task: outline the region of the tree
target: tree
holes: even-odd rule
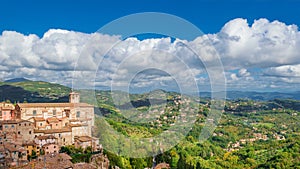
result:
[[[45,152],[42,148],[40,151],[40,155],[45,155]]]
[[[197,162],[196,169],[202,169],[202,167],[200,163],[201,162]]]

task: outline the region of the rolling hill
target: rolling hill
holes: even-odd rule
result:
[[[24,81],[16,82],[1,82],[0,85],[0,101],[4,101],[8,100],[12,102],[63,102],[68,101],[68,94],[72,90],[68,87],[62,85],[45,82],[39,81],[34,81],[22,80]]]

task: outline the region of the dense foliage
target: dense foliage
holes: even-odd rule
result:
[[[198,119],[194,125],[192,130],[186,135],[185,139],[181,140],[176,146],[154,157],[156,164],[163,162],[169,163],[171,168],[185,169],[216,168],[294,168],[300,167],[300,118],[297,105],[299,101],[283,100],[277,100],[265,102],[261,102],[249,100],[226,101],[225,111],[219,123],[212,136],[204,142],[199,142],[198,138],[209,111],[210,102],[202,102],[199,110]],[[107,122],[116,130],[124,135],[131,137],[151,137],[167,130],[172,122],[163,117],[167,116],[170,110],[165,110],[165,114],[160,116],[155,120],[160,122],[155,124],[135,123],[123,117],[122,112],[115,108],[110,109],[106,105],[104,116]],[[119,156],[108,151],[105,151],[111,162],[111,166],[118,166],[121,168],[143,168],[153,166],[152,157],[146,158],[138,158],[138,159]],[[102,131],[96,129],[96,134]],[[144,108],[146,112],[149,109]],[[172,105],[171,103],[166,105]]]

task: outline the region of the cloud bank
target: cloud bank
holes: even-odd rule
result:
[[[82,77],[95,80],[83,83],[89,88],[95,81],[96,87],[111,86],[112,82],[117,89],[128,89],[128,87],[136,87],[142,90],[158,88],[177,90],[176,83],[183,84],[188,88],[196,82],[198,86],[204,90],[209,89],[209,79],[202,61],[212,66],[215,61],[216,57],[210,54],[212,48],[218,52],[224,67],[228,90],[281,90],[286,91],[299,90],[300,76],[300,34],[296,25],[287,25],[281,22],[264,19],[255,20],[251,26],[246,19],[237,18],[226,23],[218,33],[212,34],[206,34],[191,41],[177,39],[173,41],[169,38],[163,38],[139,40],[135,38],[129,38],[121,41],[121,36],[113,36],[96,33],[91,34],[57,29],[50,29],[42,37],[32,34],[26,35],[13,31],[4,31],[0,37],[0,78],[4,80],[19,77],[24,77],[34,80],[40,80],[58,83],[71,86],[73,76]],[[203,53],[200,58],[185,46],[189,46],[197,52]]]

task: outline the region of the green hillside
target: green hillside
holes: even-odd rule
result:
[[[8,100],[12,102],[63,102],[68,100],[68,94],[70,93],[71,89],[68,87],[62,85],[39,81],[25,81],[23,82],[1,82],[0,85],[0,101],[4,101]]]
[[[140,143],[138,138],[148,138],[158,136],[162,133],[169,130],[178,119],[177,117],[183,114],[182,110],[195,111],[197,120],[193,125],[191,130],[172,148],[154,157],[157,163],[164,162],[168,163],[174,169],[225,168],[299,168],[300,154],[300,101],[288,99],[277,99],[265,101],[257,101],[249,99],[245,99],[227,100],[222,117],[212,135],[204,142],[199,142],[198,138],[208,117],[211,103],[209,99],[201,99],[194,97],[182,96],[178,93],[162,91],[153,91],[148,93],[138,94],[129,94],[130,101],[123,98],[129,93],[118,91],[113,92],[118,93],[118,97],[113,99],[112,95],[110,91],[102,91],[80,90],[81,97],[81,101],[94,104],[96,117],[95,122],[94,136],[99,137],[101,144],[105,145],[107,143],[117,146],[125,146],[121,153],[123,155],[131,152],[131,146],[141,146],[141,152],[150,147]],[[68,94],[72,89],[61,85],[44,82],[25,81],[27,82],[5,82],[0,83],[0,92],[1,100],[9,100],[13,102],[63,102],[68,101]],[[111,167],[118,166],[125,169],[130,168],[144,168],[152,166],[152,157],[146,158],[131,158],[117,155],[105,149],[104,153],[109,157]],[[102,126],[104,123],[108,124],[116,131],[122,134],[125,137],[120,137],[104,132],[107,128]],[[133,138],[133,143],[129,145],[126,144],[126,137]],[[182,101],[189,104],[187,106],[182,104]],[[171,138],[170,141],[176,141]]]

